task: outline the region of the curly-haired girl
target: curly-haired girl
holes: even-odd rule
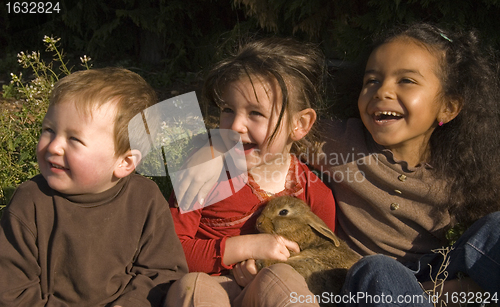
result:
[[[364,255],[383,254],[391,257],[378,255],[365,257],[353,267],[344,286],[344,292],[361,292],[375,295],[390,294],[395,303],[399,295],[423,294],[420,282],[427,288],[433,288],[436,279],[446,279],[444,288],[437,291],[466,291],[481,288],[493,294],[500,290],[500,212],[500,162],[498,152],[500,145],[500,107],[499,82],[495,63],[482,51],[475,32],[450,32],[422,22],[392,31],[377,43],[367,62],[362,88],[358,101],[361,121],[353,119],[332,125],[328,133],[333,141],[327,140],[325,152],[345,153],[353,149],[366,155],[349,163],[322,163],[325,171],[334,172],[334,194],[338,202],[339,233],[357,250]],[[468,229],[455,244],[447,255],[447,262],[443,263],[442,253],[433,251],[447,245],[446,233],[452,229]],[[348,171],[362,173],[365,177],[355,183],[337,179]],[[432,305],[433,301],[424,295],[422,301],[412,301],[409,305]],[[358,301],[355,305],[378,305],[367,299]],[[466,276],[462,281],[462,288],[455,287],[461,274]],[[446,267],[444,275],[436,276],[439,269]]]

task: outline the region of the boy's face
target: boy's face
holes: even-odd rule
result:
[[[107,103],[97,109],[93,110],[86,115],[81,111],[77,110],[70,98],[55,105],[50,106],[42,124],[42,131],[37,148],[37,157],[41,173],[47,181],[51,188],[65,194],[90,194],[102,192],[114,186],[118,180],[114,174],[115,170],[120,162],[120,158],[115,156],[114,136],[114,122],[116,114],[116,107],[114,103]]]

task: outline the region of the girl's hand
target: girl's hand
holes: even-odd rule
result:
[[[300,249],[297,243],[286,239],[278,235],[266,234],[256,234],[252,235],[244,235],[231,237],[226,240],[225,249],[223,257],[223,263],[227,265],[235,264],[248,259],[269,259],[282,261],[286,261],[290,256],[290,250],[296,253],[300,253]]]
[[[264,250],[261,249],[266,248],[266,246],[258,245],[259,252],[254,259],[272,259],[276,260],[285,261],[291,256],[290,251],[293,251],[295,253],[299,253],[300,249],[297,243],[289,240],[283,237],[278,235],[264,234],[259,235],[267,235],[273,238],[274,240],[269,239],[270,241],[267,246],[269,245],[269,250],[264,252],[261,257],[260,253]]]
[[[232,272],[233,276],[238,284],[239,285],[243,287],[244,287],[250,283],[258,272],[254,259],[248,259],[248,260],[240,262],[233,267]]]
[[[223,168],[222,149],[218,141],[217,146],[212,146],[208,142],[185,161],[182,171],[177,172],[177,176],[173,183],[177,201],[181,208],[192,208],[197,199],[199,204],[203,205],[205,198],[217,181]]]

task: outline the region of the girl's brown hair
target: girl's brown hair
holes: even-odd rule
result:
[[[222,95],[228,85],[245,77],[251,79],[257,77],[269,80],[276,80],[282,93],[282,101],[277,124],[269,140],[270,144],[278,132],[285,112],[290,115],[310,107],[317,111],[323,100],[324,88],[325,63],[323,54],[317,47],[311,44],[300,42],[287,38],[280,38],[272,37],[253,41],[240,46],[236,53],[215,65],[209,73],[204,84],[202,94],[204,102],[220,106],[222,102]],[[320,148],[318,130],[314,127],[303,139],[292,144],[291,153],[298,155],[305,153],[310,149],[316,151]],[[291,116],[284,120],[291,121]]]

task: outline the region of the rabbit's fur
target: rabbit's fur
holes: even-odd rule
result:
[[[339,294],[348,270],[355,262],[361,258],[357,253],[350,249],[346,243],[338,238],[319,217],[315,215],[304,201],[291,196],[283,196],[271,199],[257,220],[256,226],[259,231],[263,233],[277,234],[289,240],[297,242],[300,248],[300,253],[292,255],[285,263],[290,265],[305,278],[311,293],[321,296],[323,292]],[[256,260],[258,270],[281,261],[271,260]]]

